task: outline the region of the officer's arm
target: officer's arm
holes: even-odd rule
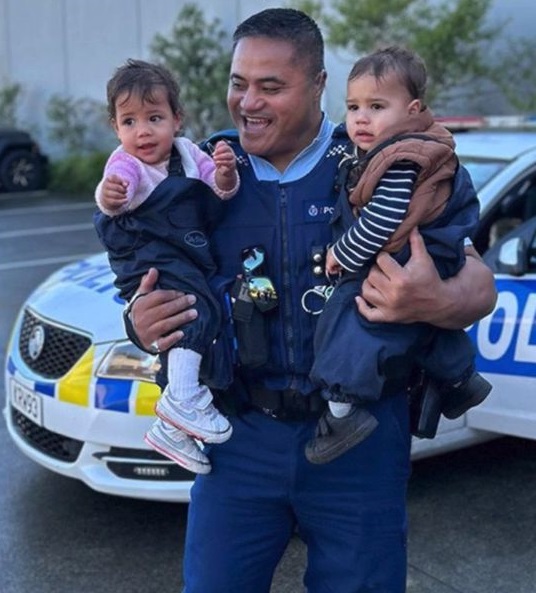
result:
[[[402,323],[425,322],[447,329],[462,329],[493,311],[497,296],[492,272],[483,262],[473,247],[466,247],[466,264],[455,277],[445,280],[440,278],[419,233],[414,230],[410,238],[412,256],[403,268],[386,253],[381,253],[363,285],[362,297],[357,297],[358,309],[368,320],[378,322],[398,322]]]
[[[152,268],[143,278],[135,297],[131,301],[132,305],[125,315],[125,326],[127,333],[132,341],[146,351],[151,351],[156,343],[159,349],[164,352],[183,337],[183,332],[178,328],[197,317],[197,311],[191,308],[195,303],[195,297],[173,290],[154,290],[159,275],[156,269]]]

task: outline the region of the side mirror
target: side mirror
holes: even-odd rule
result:
[[[498,255],[494,267],[497,272],[517,276],[521,276],[528,272],[528,251],[526,243],[522,237],[514,237],[504,242],[500,247]]]
[[[534,273],[536,269],[535,265],[536,261],[536,216],[516,227],[500,239],[483,254],[483,258],[486,264],[491,268],[494,273],[506,274],[514,276],[520,276],[529,273]]]

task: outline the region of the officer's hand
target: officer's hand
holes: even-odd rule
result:
[[[197,317],[197,311],[191,308],[196,302],[195,296],[172,290],[154,290],[158,277],[158,271],[152,267],[147,274],[143,277],[137,292],[145,295],[135,301],[131,310],[131,320],[137,336],[145,348],[149,350],[155,343],[161,351],[165,351],[183,337],[183,333],[179,328]]]
[[[433,321],[440,312],[443,283],[418,231],[414,229],[410,236],[411,257],[403,268],[387,253],[383,252],[379,255],[367,278],[363,283],[362,296],[356,298],[359,311],[371,322],[389,322],[412,323],[418,321]]]

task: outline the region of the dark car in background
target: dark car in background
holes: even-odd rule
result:
[[[12,128],[0,128],[0,192],[19,192],[40,190],[46,187],[48,179],[48,158],[40,151],[39,147],[28,132]]]

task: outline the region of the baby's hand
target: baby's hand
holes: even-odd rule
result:
[[[105,210],[112,211],[116,211],[122,209],[128,201],[127,194],[128,182],[123,180],[118,175],[111,175],[103,180],[100,199],[101,205]]]
[[[212,157],[216,166],[217,172],[225,177],[235,178],[236,164],[236,157],[230,146],[225,141],[219,140],[216,145]]]
[[[335,275],[339,274],[343,271],[343,267],[341,265],[336,259],[333,253],[333,247],[330,247],[326,255],[326,260],[325,267],[327,275]]]

